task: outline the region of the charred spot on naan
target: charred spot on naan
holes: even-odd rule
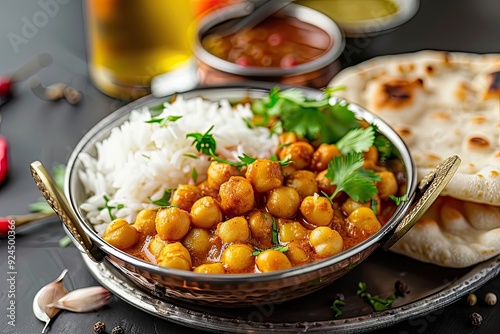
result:
[[[491,146],[489,142],[486,138],[479,136],[470,136],[466,141],[466,148],[473,151],[482,150],[486,150],[491,148]]]
[[[375,110],[388,109],[403,110],[407,107],[414,104],[416,97],[417,91],[423,90],[423,80],[418,78],[411,81],[405,80],[390,80],[378,86],[378,92],[375,92],[374,106]]]
[[[485,93],[483,98],[486,100],[487,99],[497,98],[500,99],[500,71],[496,71],[498,72],[490,73],[488,76],[488,87]]]

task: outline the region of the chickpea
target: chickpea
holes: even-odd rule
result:
[[[293,161],[294,167],[298,170],[303,169],[309,166],[311,162],[314,151],[314,148],[308,143],[299,141],[283,147],[279,153],[280,160],[284,160],[288,155],[289,160]]]
[[[367,151],[363,153],[364,159],[363,169],[364,168],[373,170],[377,168],[377,165],[379,160],[379,156],[377,148],[375,146],[371,146],[368,151]]]
[[[207,274],[225,274],[224,264],[216,262],[218,263],[215,263],[203,264],[195,268],[194,268],[193,272]]]
[[[348,197],[346,201],[342,204],[341,208],[343,211],[347,216],[351,214],[354,210],[360,207],[364,207],[371,208],[372,202],[371,200],[366,202],[358,202],[353,200],[352,198]],[[377,204],[376,203],[377,212],[380,212],[381,208],[381,202],[380,198],[377,194],[373,199]]]
[[[297,137],[295,133],[291,132],[287,132],[280,134],[278,137],[280,146],[286,146],[292,143],[297,142]]]
[[[316,195],[306,197],[302,202],[300,206],[300,211],[307,222],[313,225],[320,226],[325,226],[329,224],[333,220],[334,212],[332,206],[330,202],[326,197],[321,197]]]
[[[294,216],[297,212],[299,208],[300,204],[300,197],[298,193],[294,188],[284,186],[268,191],[266,206],[269,212],[273,215],[277,217],[284,218],[290,218]]]
[[[189,213],[179,208],[171,207],[166,208],[162,208],[158,210],[155,221],[156,227],[157,232],[161,239],[166,241],[179,240],[187,234],[191,224],[191,219]]]
[[[139,236],[138,231],[125,220],[123,219],[115,219],[109,224],[104,232],[103,237],[104,240],[113,246],[121,250],[128,248],[136,244],[139,240]]]
[[[233,272],[242,272],[252,270],[255,264],[254,258],[252,255],[253,249],[250,245],[246,244],[230,244],[224,251],[221,257],[221,261],[223,264],[226,271]]]
[[[188,212],[190,211],[192,206],[196,201],[202,197],[201,191],[198,187],[191,185],[180,185],[173,193],[171,197],[170,204],[184,210]]]
[[[369,234],[372,234],[378,231],[381,227],[381,225],[374,213],[370,208],[361,207],[354,210],[346,219],[351,223],[357,228]]]
[[[304,245],[303,242],[293,241],[288,243],[287,244],[288,249],[285,254],[292,264],[296,266],[299,265],[306,263],[309,259],[309,255],[306,249],[307,249],[308,245]]]
[[[273,217],[269,214],[262,212],[258,210],[253,210],[249,215],[248,221],[251,233],[253,238],[256,242],[259,248],[268,248],[272,247],[272,223]]]
[[[326,178],[326,174],[328,170],[324,170],[324,171],[319,172],[316,177],[316,181],[318,186],[318,190],[327,194],[330,196],[334,193],[336,189],[336,185],[332,185],[330,179]]]
[[[183,270],[191,270],[192,264],[191,257],[188,250],[179,242],[175,242],[166,245],[161,251],[157,259],[158,265],[165,267]]]
[[[308,196],[310,196],[318,192],[318,189],[316,181],[316,176],[313,172],[305,170],[299,170],[294,172],[286,178],[285,185],[289,187],[293,188],[299,193],[301,200]]]
[[[316,150],[313,154],[311,164],[311,169],[318,172],[327,169],[329,162],[336,156],[340,156],[342,155],[335,144],[330,144],[322,143]]]
[[[150,252],[153,256],[158,257],[158,256],[167,243],[160,238],[158,234],[156,234],[150,241],[148,248]]]
[[[250,229],[248,223],[244,217],[235,217],[217,225],[216,233],[221,239],[225,243],[239,242],[243,242],[247,241],[250,237]]]
[[[266,159],[258,159],[251,163],[248,167],[245,175],[252,185],[255,191],[262,193],[276,188],[282,185],[283,181],[283,176],[280,164],[277,162]]]
[[[397,181],[395,175],[391,172],[387,171],[383,171],[383,172],[376,173],[380,176],[381,180],[381,181],[376,182],[376,185],[378,190],[378,194],[382,199],[386,199],[390,197],[390,195],[396,195],[396,194],[398,190],[398,186]]]
[[[218,190],[222,184],[228,181],[231,176],[240,176],[241,174],[237,167],[232,166],[228,164],[212,161],[209,166],[207,172],[207,181],[210,188]]]
[[[208,229],[210,229],[223,220],[223,215],[218,203],[215,200],[215,199],[209,196],[205,196],[196,201],[193,205],[191,209],[191,221],[193,226]]]
[[[255,262],[258,268],[262,272],[268,272],[286,269],[293,267],[291,263],[285,254],[277,250],[268,249],[262,252],[256,257]]]
[[[212,246],[210,239],[210,235],[205,229],[199,228],[192,228],[183,239],[182,243],[194,257],[201,259],[205,258]]]
[[[157,211],[153,210],[144,209],[139,212],[133,225],[138,231],[144,235],[155,235],[156,233],[156,228],[155,224],[156,212]]]
[[[343,250],[343,240],[338,232],[328,227],[324,226],[316,227],[310,234],[309,240],[315,251],[319,256],[323,257],[327,257],[332,256],[339,253]]]
[[[303,240],[309,236],[310,231],[298,222],[288,222],[278,227],[279,231],[279,238],[280,242],[289,242],[297,240]]]
[[[237,216],[245,213],[251,210],[255,203],[254,191],[249,181],[243,177],[237,176],[232,176],[229,180],[221,185],[219,193],[221,200],[221,206],[226,214],[231,217]]]

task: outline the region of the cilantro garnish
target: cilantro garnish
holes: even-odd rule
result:
[[[391,200],[393,200],[396,204],[398,207],[402,202],[406,201],[410,200],[409,199],[407,195],[408,194],[404,194],[404,195],[399,197],[397,196],[391,195],[389,196]]]
[[[341,153],[345,154],[353,152],[358,153],[368,151],[373,144],[375,139],[375,132],[374,127],[370,126],[365,129],[359,128],[353,129],[351,130],[339,140],[336,144]]]
[[[388,297],[384,299],[378,296],[374,296],[366,291],[367,287],[366,283],[360,281],[358,285],[357,295],[366,300],[371,304],[375,311],[383,311],[389,309],[392,305],[393,301],[396,299],[396,295],[392,294]]]
[[[194,138],[192,145],[195,144],[197,151],[210,157],[214,160],[218,162],[228,164],[235,167],[240,168],[248,165],[252,163],[258,159],[253,158],[243,153],[243,155],[238,157],[239,162],[232,161],[221,158],[216,154],[216,150],[217,144],[213,136],[210,132],[214,126],[212,126],[208,131],[203,134],[197,133],[190,133],[185,136]],[[286,159],[282,161],[278,161],[281,166],[287,166],[293,162]],[[184,155],[188,157],[194,157],[191,155]]]
[[[162,127],[166,126],[168,122],[174,122],[181,118],[182,118],[182,116],[178,116],[170,115],[170,116],[163,118],[153,118],[144,122],[150,124],[155,123],[159,123],[160,127]]]
[[[371,201],[370,205],[371,209],[374,213],[376,215],[378,215],[378,211],[377,207],[378,205],[378,201],[376,199],[372,198]]]
[[[312,141],[319,139],[323,142],[328,143],[335,143],[349,131],[359,126],[358,122],[353,112],[348,108],[348,104],[337,100],[334,104],[330,104],[331,93],[340,88],[332,89],[327,89],[322,99],[315,100],[307,98],[302,91],[293,88],[282,91],[276,86],[270,92],[267,98],[255,101],[252,105],[252,109],[255,115],[261,116],[263,120],[262,125],[267,124],[271,118],[279,118],[275,125],[283,127],[286,131],[293,132]]]
[[[161,104],[149,107],[149,111],[151,115],[152,118],[159,116],[163,111],[165,108],[164,104],[162,102]]]
[[[112,212],[112,209],[121,209],[125,207],[123,204],[119,204],[116,206],[110,206],[109,203],[110,200],[108,196],[107,195],[103,195],[103,199],[105,200],[105,207],[99,207],[98,210],[101,210],[105,208],[107,209],[111,221],[112,221],[116,219]]]
[[[354,200],[360,202],[366,202],[376,195],[377,191],[375,184],[375,182],[381,180],[380,176],[371,170],[366,170],[362,168],[364,160],[362,153],[349,153],[343,156],[336,156],[328,163],[328,170],[325,177],[331,181],[331,184],[337,186],[335,191],[331,196],[327,196],[331,201],[340,191],[344,191],[346,193]]]
[[[342,309],[341,311],[339,307],[340,306],[345,306],[346,304],[345,302],[339,299],[335,299],[332,304],[331,309],[335,312],[334,317],[338,317],[342,315],[343,315]]]
[[[169,206],[170,204],[169,200],[170,202],[171,195],[173,190],[172,189],[166,190],[161,198],[157,200],[153,200],[150,196],[147,197],[149,201],[154,204],[162,207]]]
[[[273,247],[265,249],[255,248],[254,252],[251,253],[251,256],[256,256],[263,252],[267,250],[275,250],[279,251],[283,253],[287,251],[288,251],[288,246],[277,246]]]
[[[197,182],[197,180],[198,174],[196,168],[193,168],[191,175],[191,177],[193,181],[196,185]]]

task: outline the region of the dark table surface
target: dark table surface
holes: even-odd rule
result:
[[[15,86],[15,97],[0,109],[3,120],[0,132],[10,141],[10,178],[0,189],[0,216],[29,213],[29,204],[38,201],[40,194],[32,180],[29,170],[30,163],[38,159],[48,167],[65,164],[73,148],[83,135],[102,118],[126,103],[109,97],[99,92],[89,80],[86,63],[86,46],[81,2],[76,0],[33,1],[21,0],[2,0],[0,7],[0,74],[8,74],[38,54],[48,51],[53,57],[53,63],[37,75],[43,84],[66,82],[83,92],[83,100],[76,107],[64,102],[45,102],[34,96],[26,82]],[[379,55],[409,52],[427,49],[481,53],[500,53],[500,2],[492,0],[454,0],[444,1],[422,0],[419,11],[413,19],[394,31],[377,37],[348,39],[346,52],[341,56],[343,66],[349,66]],[[57,243],[65,235],[60,222],[23,234],[19,233],[15,240],[15,297],[8,295],[8,256],[6,239],[0,239],[0,299],[1,311],[0,332],[5,333],[40,333],[44,325],[33,316],[31,308],[33,298],[39,288],[56,277],[65,268],[70,269],[65,282],[68,290],[98,284],[88,271],[77,249],[72,245],[61,249]],[[128,333],[196,333],[200,331],[152,316],[114,297],[107,306],[96,312],[77,314],[66,312],[60,313],[50,327],[50,333],[92,333],[92,325],[99,320],[108,324],[108,329],[120,323]],[[480,303],[473,308],[468,307],[463,298],[448,306],[418,318],[403,321],[398,324],[375,332],[407,333],[498,333],[500,329],[499,307],[488,307]],[[489,290],[500,294],[500,276],[479,288],[477,293],[480,297]],[[485,319],[481,327],[475,328],[468,324],[467,317],[473,310],[482,313]],[[11,300],[15,301],[15,328],[7,323],[6,311]],[[42,19],[34,31],[23,35],[23,26],[37,17]],[[43,4],[50,3],[57,4],[48,15],[39,14],[45,10]]]

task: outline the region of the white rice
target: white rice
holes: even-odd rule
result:
[[[206,171],[210,162],[208,157],[199,154],[192,143],[194,138],[186,138],[186,134],[195,132],[204,133],[213,125],[212,134],[217,143],[217,154],[223,158],[235,160],[244,153],[250,156],[268,157],[274,153],[278,144],[277,136],[271,134],[267,128],[249,128],[244,120],[253,117],[249,104],[238,105],[233,109],[227,100],[211,102],[198,98],[187,100],[179,97],[172,104],[164,103],[164,110],[157,118],[173,116],[183,117],[162,127],[157,123],[145,123],[152,117],[147,107],[132,111],[129,120],[112,130],[108,138],[96,144],[97,158],[82,152],[79,157],[85,168],[79,172],[80,179],[89,198],[80,206],[88,220],[94,225],[97,232],[101,234],[111,219],[107,209],[104,197],[109,197],[108,206],[124,206],[120,209],[112,209],[113,217],[126,219],[131,224],[141,209],[158,207],[147,198],[155,200],[160,199],[165,191],[190,182],[193,169],[198,173],[198,182],[206,179]],[[185,155],[197,155],[197,160]]]

